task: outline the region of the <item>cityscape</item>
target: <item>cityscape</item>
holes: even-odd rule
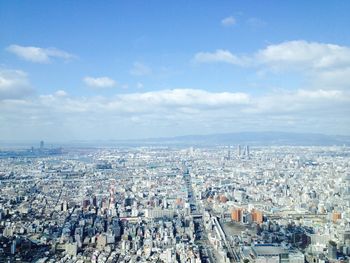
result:
[[[344,0],[190,0],[163,1],[158,0],[0,0],[0,263],[350,263],[350,1]]]
[[[208,262],[348,262],[350,255],[350,146],[317,147],[287,146],[255,146],[243,145],[207,147],[139,147],[47,149],[42,140],[37,148],[32,148],[20,156],[13,156],[16,152],[7,152],[0,160],[0,184],[1,188],[0,209],[0,254],[3,262],[189,262],[193,263]]]

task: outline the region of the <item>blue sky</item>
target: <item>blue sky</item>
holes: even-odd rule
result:
[[[35,140],[42,139],[54,141],[81,139],[118,139],[245,131],[280,131],[313,132],[350,135],[350,98],[349,93],[350,73],[350,20],[349,15],[350,5],[347,1],[68,1],[0,1],[0,124],[0,137],[6,140]]]

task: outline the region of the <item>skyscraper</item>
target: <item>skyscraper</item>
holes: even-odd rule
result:
[[[336,259],[337,257],[337,247],[335,242],[333,241],[329,241],[328,246],[328,258],[331,259]]]
[[[241,157],[241,147],[242,146],[238,145],[237,150],[237,156],[240,157]]]
[[[43,150],[44,148],[44,141],[40,141],[40,150]]]

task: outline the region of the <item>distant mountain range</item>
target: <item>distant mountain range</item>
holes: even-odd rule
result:
[[[228,133],[204,135],[194,135],[159,138],[154,138],[138,140],[131,140],[122,142],[127,144],[164,145],[208,146],[219,145],[250,144],[248,145],[276,145],[315,146],[350,145],[350,136],[326,135],[322,134],[302,133],[278,132],[239,132],[237,133]]]
[[[271,146],[275,145],[298,146],[329,146],[336,145],[341,146],[343,145],[350,146],[350,136],[330,135],[307,133],[277,132],[239,132],[235,133],[229,133],[202,135],[194,135],[170,137],[127,140],[79,140],[60,142],[47,142],[48,148],[57,147],[84,147],[118,147],[141,146],[183,146],[187,147],[192,146],[208,146],[231,145],[238,145],[236,144],[249,145]],[[0,141],[0,147],[16,147],[20,148],[34,146],[38,144],[38,142],[12,142]]]

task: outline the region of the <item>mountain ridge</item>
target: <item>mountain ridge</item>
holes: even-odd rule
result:
[[[110,140],[81,140],[59,141],[49,141],[44,144],[52,146],[75,147],[101,147],[134,146],[209,146],[232,145],[238,144],[268,146],[334,146],[332,145],[340,146],[345,145],[350,147],[350,136],[344,135],[327,135],[319,133],[303,133],[287,132],[265,131],[263,132],[243,132],[217,133],[202,135],[188,135],[168,137],[159,137],[138,139]],[[15,142],[9,142],[2,140],[4,141],[0,141],[0,146],[11,146],[30,146],[38,144],[38,142],[31,141]]]

